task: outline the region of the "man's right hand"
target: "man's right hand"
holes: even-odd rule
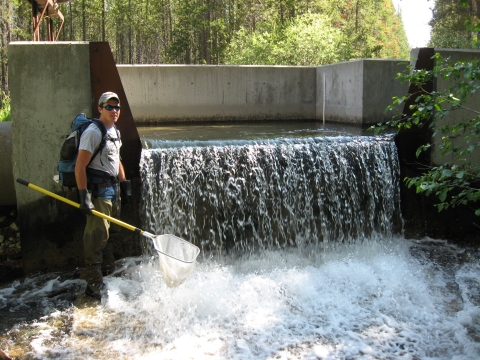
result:
[[[96,209],[95,208],[91,200],[91,192],[85,189],[81,190],[79,190],[80,202],[80,211],[86,215],[90,215],[92,214],[92,210]]]

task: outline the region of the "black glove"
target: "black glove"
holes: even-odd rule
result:
[[[90,215],[95,208],[91,200],[91,192],[85,189],[81,190],[79,190],[80,202],[80,207],[79,209],[86,215]]]
[[[121,198],[121,204],[124,205],[128,204],[131,199],[132,195],[131,182],[130,180],[126,180],[122,182],[120,182]]]

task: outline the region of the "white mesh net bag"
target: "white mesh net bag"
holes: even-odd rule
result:
[[[159,255],[160,266],[164,280],[169,287],[176,287],[183,283],[195,267],[195,260],[200,251],[198,247],[180,238],[170,234],[166,234],[162,235],[157,235],[153,240],[155,248]]]

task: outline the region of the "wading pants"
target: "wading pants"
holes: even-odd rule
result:
[[[84,253],[84,257],[86,269],[85,278],[88,284],[93,288],[102,283],[103,279],[102,270],[106,273],[112,273],[115,267],[113,254],[107,243],[109,236],[110,226],[110,222],[94,215],[87,215],[87,221],[83,237]],[[110,216],[116,217],[118,212],[116,204],[112,206],[112,201],[104,198],[99,196],[92,199],[93,204],[96,210]],[[105,196],[114,201],[116,195],[112,196]],[[116,193],[116,189],[112,189]]]

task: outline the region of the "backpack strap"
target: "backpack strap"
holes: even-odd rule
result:
[[[113,125],[117,134],[117,137],[120,141],[121,137],[120,133],[115,124]]]
[[[100,120],[93,118],[95,119],[91,119],[91,123],[95,124],[101,132],[102,136],[102,139],[99,145],[93,154],[87,166],[88,167],[93,160],[98,154],[105,146],[107,138],[107,130],[104,124]]]

